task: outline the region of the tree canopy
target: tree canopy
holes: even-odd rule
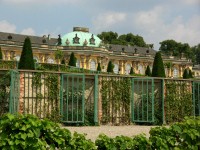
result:
[[[133,33],[123,34],[119,36],[118,37],[118,33],[110,31],[108,32],[101,32],[103,33],[96,35],[101,39],[107,44],[112,44],[127,45],[133,45],[131,46],[135,45],[141,47],[146,47],[148,46],[144,40],[142,36],[131,34]],[[151,46],[154,44],[150,44]]]
[[[146,69],[145,74],[147,76],[151,76],[151,71],[149,65],[148,65]]]
[[[107,72],[113,73],[114,66],[111,61],[109,61],[107,69]]]
[[[98,71],[102,72],[101,71],[101,68],[100,63],[98,63],[97,70]]]
[[[34,70],[35,68],[33,57],[31,42],[30,38],[28,37],[26,38],[25,39],[21,55],[18,67],[20,69],[25,69]]]

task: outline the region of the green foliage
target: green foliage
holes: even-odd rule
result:
[[[97,71],[101,72],[101,68],[100,63],[98,63],[97,70]]]
[[[131,67],[130,74],[131,75],[133,75],[134,74],[133,67]]]
[[[130,78],[110,77],[105,77],[107,78],[102,78],[101,86],[102,106],[102,118],[101,123],[111,123],[115,125],[124,124],[126,125],[130,123],[130,99],[131,93],[130,95],[131,86],[131,82]],[[117,114],[120,114],[120,118],[124,118],[120,120],[122,121],[117,121]],[[120,110],[124,110],[123,112]]]
[[[109,61],[107,69],[107,72],[112,73],[113,73],[114,66],[111,61]]]
[[[165,77],[165,72],[163,62],[161,55],[161,53],[159,52],[157,52],[154,59],[152,73],[152,77]]]
[[[126,45],[132,45],[132,46],[134,45],[142,47],[147,47],[147,45],[144,40],[143,37],[139,36],[140,35],[135,35],[131,33],[125,34],[123,34],[118,37],[118,34],[115,32],[109,31],[111,32],[101,32],[103,33],[96,35],[101,39],[107,44],[111,44]]]
[[[187,69],[185,69],[183,75],[183,79],[188,79],[189,78],[189,74]]]
[[[65,59],[62,59],[61,62],[61,64],[65,64]]]
[[[199,117],[197,118],[187,118],[182,122],[173,124],[172,126],[168,128],[164,127],[160,127],[152,128],[150,132],[150,136],[149,140],[151,141],[152,145],[151,149],[183,149],[187,150],[186,149],[198,150],[200,147],[200,119]]]
[[[183,82],[169,81],[171,80],[167,81],[165,85],[166,87],[165,106],[165,115],[166,123],[168,124],[176,122],[179,122],[183,120],[185,116],[191,116],[193,111],[192,97],[192,93],[189,85],[188,84],[188,83]]]
[[[90,140],[88,140],[86,139],[84,134],[78,134],[76,131],[73,136],[73,137],[70,142],[71,150],[95,150],[97,149],[94,143]]]
[[[21,69],[34,70],[35,68],[33,57],[31,42],[30,38],[28,37],[27,37],[24,42],[23,48],[20,59],[18,67],[18,69]]]
[[[58,62],[59,64],[60,60],[62,60],[64,55],[62,50],[56,50],[54,53],[55,59],[59,61]]]
[[[104,134],[100,134],[96,140],[95,143],[96,146],[98,146],[98,150],[116,150],[116,148],[114,143],[114,139],[110,138],[106,135]]]
[[[189,73],[188,74],[189,78],[193,78],[193,75],[191,69],[189,69]]]
[[[69,66],[73,66],[76,67],[76,56],[75,58],[73,51],[70,56],[70,59],[68,64]]]
[[[151,76],[151,71],[149,65],[148,65],[146,69],[145,74],[147,76]]]
[[[1,72],[0,77],[0,116],[1,116],[9,111],[9,98],[10,94],[9,90],[10,86],[10,72]]]
[[[31,115],[14,115],[8,114],[4,116],[3,116],[0,121],[0,149],[4,150],[11,149],[15,150],[16,149],[39,149],[44,150],[49,149],[53,149],[57,148],[62,149],[67,148],[69,144],[71,139],[71,133],[66,129],[61,129],[59,125],[55,123],[49,121],[45,119],[44,120],[40,120],[36,117]]]
[[[0,48],[0,60],[2,60],[3,59],[1,47]]]

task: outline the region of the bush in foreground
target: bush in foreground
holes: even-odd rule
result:
[[[76,131],[72,136],[69,130],[62,128],[57,124],[45,119],[41,120],[36,117],[32,115],[15,115],[7,114],[1,118],[0,123],[0,149],[5,150],[9,149],[13,150],[24,149],[44,150],[48,149],[69,150],[96,150],[94,149],[103,150],[125,150],[130,149],[135,150],[153,150],[172,149],[181,150],[183,149],[196,150],[200,149],[200,117],[194,118],[187,118],[182,122],[173,124],[169,128],[163,127],[155,127],[150,130],[150,136],[148,140],[145,135],[141,134],[133,137],[122,136],[118,136],[114,138],[111,138],[101,133],[94,143],[90,140],[86,139],[85,135],[76,133]]]

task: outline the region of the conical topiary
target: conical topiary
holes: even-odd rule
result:
[[[73,66],[76,67],[76,56],[75,58],[73,51],[70,56],[70,59],[68,64],[69,66]]]
[[[183,79],[188,79],[189,78],[189,74],[187,69],[185,69],[183,75]]]
[[[157,52],[154,59],[152,73],[152,77],[165,77],[165,73],[163,61],[161,55],[161,53],[159,52]]]
[[[191,69],[189,69],[189,75],[188,73],[189,78],[193,78],[193,75]]]
[[[149,65],[148,65],[146,69],[145,74],[147,76],[151,76],[151,71]]]
[[[97,70],[97,71],[101,72],[101,68],[100,63],[98,63]]]
[[[133,68],[131,66],[130,73],[128,74],[133,75],[134,73]]]
[[[107,72],[113,73],[114,66],[111,61],[109,61],[107,69]]]
[[[3,56],[2,55],[1,46],[0,49],[0,60],[4,59],[2,58]]]
[[[29,37],[25,38],[25,39],[22,52],[21,55],[18,67],[18,69],[23,69],[34,70],[35,68],[33,57],[32,49],[31,45],[31,41]]]

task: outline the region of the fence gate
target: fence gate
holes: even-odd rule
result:
[[[150,78],[132,78],[131,92],[131,112],[132,122],[154,122],[154,79]]]
[[[85,86],[85,76],[82,74],[63,74],[61,78],[61,102],[60,104],[62,121],[65,123],[83,123],[84,121],[84,106],[85,100],[84,96]]]
[[[194,80],[193,85],[193,107],[194,111],[192,112],[194,112],[194,116],[200,116],[200,82],[195,82]]]
[[[11,70],[10,74],[11,73],[10,87],[10,91],[9,106],[9,112],[12,113],[17,113],[19,109],[19,101],[20,87],[19,82],[20,84],[20,76],[19,72],[15,70]]]

